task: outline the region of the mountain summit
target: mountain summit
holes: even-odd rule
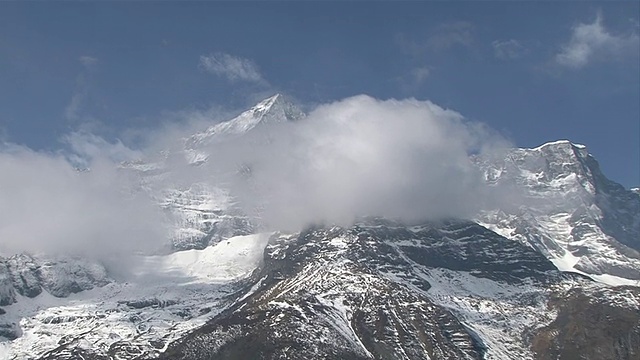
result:
[[[516,209],[497,209],[485,211],[478,218],[479,222],[502,235],[529,245],[550,259],[560,270],[579,272],[609,283],[635,283],[640,277],[640,198],[632,191],[608,179],[601,171],[598,163],[585,146],[562,140],[544,144],[532,149],[513,149],[500,158],[475,158],[475,162],[484,173],[488,183],[494,186],[512,186],[524,197],[522,203]]]
[[[296,121],[304,117],[304,113],[293,104],[286,100],[284,96],[280,94],[276,94],[263,100],[248,110],[243,112],[235,118],[212,126],[201,132],[194,134],[185,140],[185,149],[196,149],[207,145],[224,136],[236,136],[246,133],[259,126],[290,121]]]

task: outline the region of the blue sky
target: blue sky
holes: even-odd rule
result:
[[[469,119],[484,122],[521,147],[533,147],[550,140],[567,139],[587,145],[609,177],[628,187],[640,185],[640,71],[639,26],[640,2],[516,2],[373,2],[257,2],[140,2],[93,2],[29,3],[0,3],[0,135],[4,141],[22,144],[38,150],[56,151],[66,133],[84,127],[107,138],[121,137],[130,129],[154,128],[170,112],[221,105],[237,110],[279,91],[309,106],[364,93],[381,99],[416,97],[458,111]]]

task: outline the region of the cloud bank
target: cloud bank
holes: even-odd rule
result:
[[[430,102],[412,99],[384,101],[361,95],[317,107],[303,119],[291,122],[262,124],[240,137],[223,138],[198,149],[210,155],[207,162],[199,166],[188,165],[184,150],[184,137],[195,132],[196,128],[168,126],[163,130],[157,130],[144,148],[133,150],[118,141],[110,142],[90,133],[71,133],[64,138],[69,149],[64,153],[44,153],[13,145],[5,145],[0,151],[0,236],[2,253],[21,251],[79,253],[99,257],[155,251],[170,243],[167,216],[142,188],[144,182],[139,173],[121,170],[120,162],[127,159],[163,157],[165,174],[152,187],[188,186],[197,183],[228,191],[237,209],[256,219],[263,230],[300,230],[307,225],[322,223],[348,225],[359,216],[383,216],[410,221],[444,217],[472,217],[481,205],[500,198],[487,187],[481,175],[469,160],[469,154],[483,153],[506,147],[507,143],[481,124],[466,121],[459,113],[442,108]],[[185,124],[201,124],[201,114],[185,112]],[[76,164],[84,164],[90,171],[77,171]],[[216,115],[206,112],[210,119]]]
[[[63,155],[36,152],[26,148],[5,143],[0,149],[0,219],[0,254],[10,254],[25,251],[36,253],[79,255],[101,258],[124,256],[153,249],[166,240],[162,219],[158,210],[148,199],[135,192],[135,181],[116,169],[114,162],[102,156],[92,159],[90,171],[78,171]]]
[[[254,129],[251,133],[230,142],[217,142],[205,150],[212,155],[201,171],[221,183],[230,184],[231,192],[245,211],[261,218],[269,229],[297,229],[318,222],[347,224],[360,216],[383,216],[404,219],[408,221],[439,217],[470,217],[489,197],[489,191],[480,174],[469,160],[469,154],[505,147],[506,142],[480,124],[467,122],[457,112],[444,109],[430,102],[411,99],[382,101],[366,96],[357,96],[316,108],[303,120]]]

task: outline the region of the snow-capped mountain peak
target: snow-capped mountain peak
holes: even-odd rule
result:
[[[502,235],[527,244],[544,254],[562,270],[583,272],[601,281],[612,283],[632,283],[640,279],[640,242],[640,198],[620,185],[606,178],[600,169],[597,161],[584,146],[562,140],[544,144],[532,149],[512,149],[503,157],[474,159],[491,185],[506,185],[515,187],[524,199],[517,209],[497,209],[484,212],[479,218],[479,222]]]
[[[237,208],[235,191],[206,172],[216,168],[215,160],[207,163],[208,157],[248,133],[248,144],[270,141],[285,134],[280,126],[303,118],[305,114],[277,93],[229,120],[180,140],[178,150],[166,150],[161,160],[151,164],[142,160],[121,165],[140,177],[140,188],[166,212],[171,235],[171,254],[139,255],[126,282],[111,277],[108,268],[79,259],[54,261],[23,256],[0,258],[0,359],[205,359],[253,358],[402,359],[574,359],[576,354],[596,354],[589,359],[630,359],[640,352],[640,289],[640,196],[605,177],[585,146],[562,139],[529,149],[512,149],[498,156],[476,156],[472,158],[491,186],[509,185],[522,196],[513,208],[486,209],[474,221],[451,220],[408,225],[388,219],[366,218],[350,227],[316,226],[297,233],[256,234],[255,218]],[[184,155],[194,173],[207,178],[180,173],[166,160]],[[610,284],[633,286],[608,287],[587,278]],[[585,329],[580,335],[569,331],[576,328]]]
[[[199,147],[205,146],[215,141],[221,137],[234,136],[240,135],[250,131],[260,125],[279,123],[298,120],[304,117],[304,113],[280,94],[276,94],[261,101],[250,109],[243,112],[233,119],[220,123],[211,126],[204,131],[194,134],[185,140],[185,149],[195,149]]]

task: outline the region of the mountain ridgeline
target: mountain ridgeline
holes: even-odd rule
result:
[[[606,178],[586,147],[566,141],[551,142],[533,149],[512,149],[499,153],[475,155],[469,159],[491,188],[507,187],[521,196],[521,202],[509,207],[483,209],[470,219],[447,218],[408,222],[380,217],[365,217],[348,226],[317,225],[298,232],[282,231],[259,234],[259,220],[241,210],[230,188],[199,179],[171,181],[170,160],[177,155],[193,168],[209,166],[216,155],[209,152],[211,145],[235,140],[271,126],[307,121],[305,114],[278,94],[227,121],[181,139],[180,147],[155,158],[121,164],[121,169],[139,177],[142,190],[163,209],[172,228],[171,253],[139,256],[135,277],[124,282],[111,277],[109,269],[85,259],[22,255],[0,258],[0,319],[1,356],[11,359],[442,359],[632,360],[640,357],[640,195]]]

